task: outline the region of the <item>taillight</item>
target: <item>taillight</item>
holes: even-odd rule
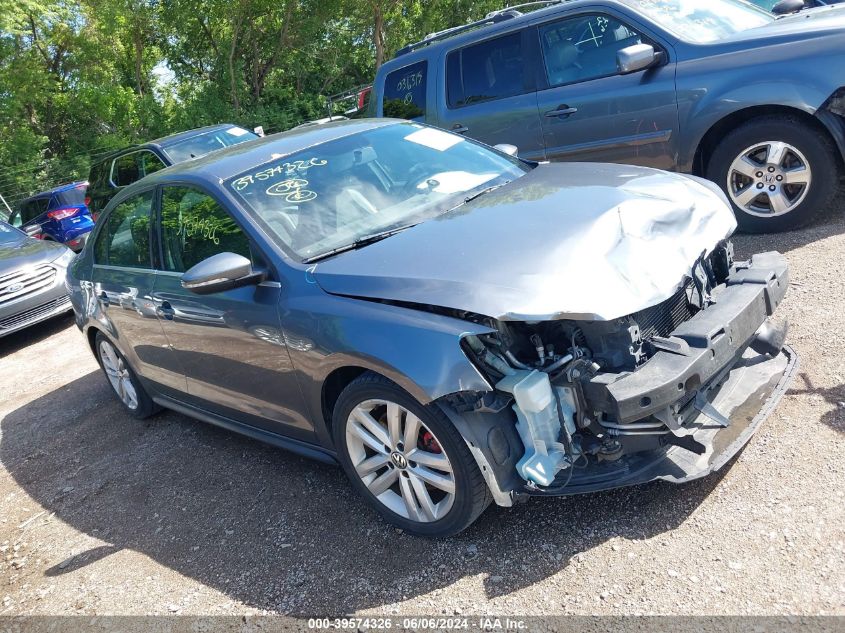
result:
[[[80,210],[77,208],[60,208],[47,213],[47,216],[55,220],[60,220],[68,218],[73,216]]]
[[[100,212],[91,212],[91,215],[93,222],[97,223],[96,222],[100,214],[98,213]]]
[[[86,196],[84,199],[84,203],[86,206],[90,206],[91,201],[91,197],[90,196]]]

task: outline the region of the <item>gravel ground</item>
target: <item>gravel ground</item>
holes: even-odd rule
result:
[[[789,393],[739,457],[718,475],[682,486],[659,484],[581,497],[535,500],[510,510],[491,507],[476,524],[456,538],[435,542],[411,537],[386,526],[353,495],[341,472],[169,412],[140,423],[125,416],[70,318],[61,318],[0,341],[0,614],[427,614],[845,614],[845,389],[845,275],[845,199],[839,198],[830,213],[805,230],[773,236],[736,237],[738,254],[775,249],[788,253],[793,284],[779,312],[791,321],[790,341],[800,356],[801,367]]]

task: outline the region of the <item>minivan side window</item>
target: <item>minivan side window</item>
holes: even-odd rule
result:
[[[427,62],[424,60],[392,72],[386,76],[385,81],[383,100],[383,116],[392,117],[407,119],[422,119],[425,115],[426,106]]]
[[[192,187],[176,186],[167,186],[162,189],[161,210],[161,221],[162,249],[164,269],[173,272],[184,272],[208,257],[224,252],[232,252],[251,259],[248,237],[219,203],[208,194]]]
[[[550,87],[589,80],[617,74],[616,55],[618,51],[629,46],[642,43],[642,37],[632,29],[611,16],[592,14],[571,17],[541,26],[539,32],[547,80]]]
[[[154,153],[148,150],[141,150],[126,154],[115,159],[113,163],[111,177],[115,186],[120,187],[126,186],[135,182],[140,179],[165,167],[161,159]]]
[[[452,108],[518,95],[527,92],[526,87],[523,58],[522,32],[516,32],[504,36],[486,41],[451,52],[447,58],[447,104]]]
[[[150,226],[153,194],[151,190],[125,200],[115,207],[109,214],[105,224],[99,232],[94,248],[94,258],[96,264],[147,269],[151,268],[150,251]]]

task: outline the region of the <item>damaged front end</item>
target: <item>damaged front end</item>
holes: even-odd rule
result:
[[[676,294],[655,306],[612,321],[557,320],[537,322],[492,321],[493,333],[463,337],[464,351],[495,388],[486,394],[457,394],[449,397],[450,407],[472,431],[470,447],[484,453],[486,465],[483,470],[500,505],[526,494],[562,495],[607,489],[660,479],[678,483],[701,477],[719,468],[740,450],[784,392],[797,366],[794,352],[784,345],[786,325],[769,319],[784,296],[788,283],[787,262],[778,252],[759,254],[744,262],[734,262],[730,244],[725,242],[697,261]]]

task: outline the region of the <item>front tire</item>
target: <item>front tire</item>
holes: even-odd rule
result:
[[[159,409],[148,395],[123,355],[110,340],[98,332],[95,338],[95,350],[98,361],[108,381],[128,413],[135,418],[142,419],[156,413]]]
[[[839,181],[838,158],[832,141],[822,132],[793,116],[769,116],[751,120],[726,135],[713,152],[707,167],[707,178],[717,183],[726,193],[732,205],[740,229],[747,232],[777,232],[793,229],[805,224],[819,211],[829,204],[836,192]]]
[[[333,434],[339,460],[353,486],[366,501],[390,523],[410,533],[428,537],[445,537],[458,533],[475,521],[492,500],[489,490],[464,440],[442,411],[433,405],[423,406],[395,383],[368,371],[349,384],[339,397],[333,413]]]

